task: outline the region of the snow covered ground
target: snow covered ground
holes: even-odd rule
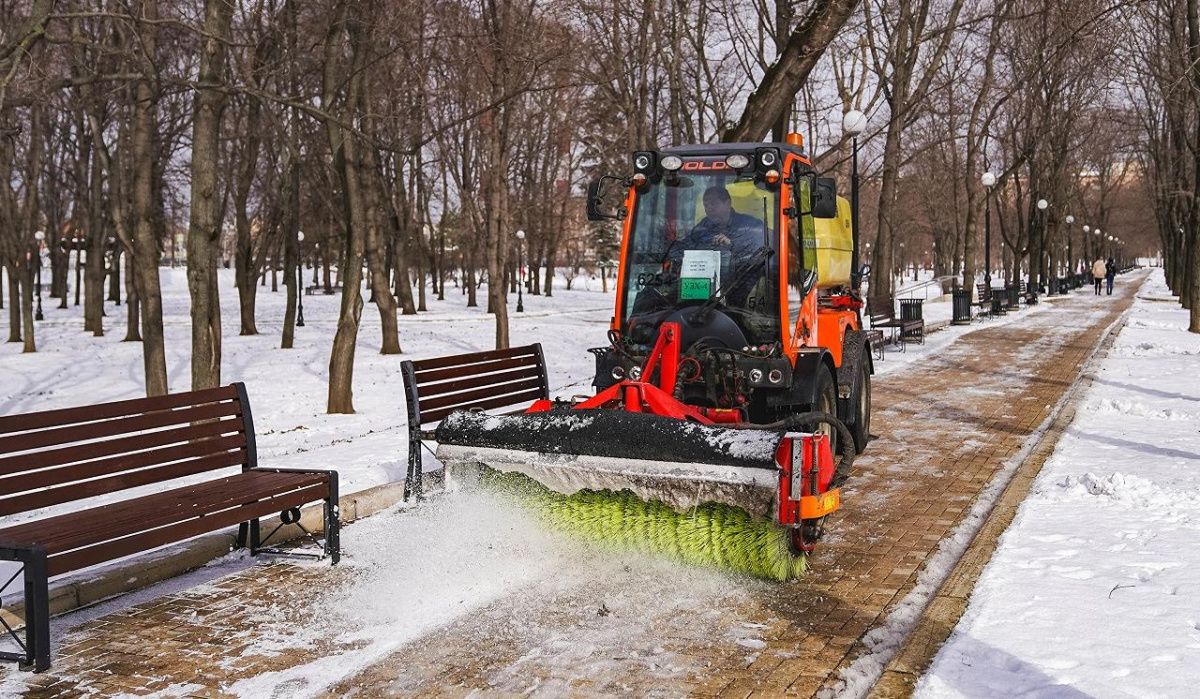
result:
[[[1110,352],[1099,365],[1074,420],[1048,460],[972,594],[968,610],[916,689],[920,697],[985,696],[1193,696],[1200,681],[1200,549],[1195,545],[1200,528],[1200,336],[1186,332],[1188,317],[1165,287],[1160,269],[1149,276]]]

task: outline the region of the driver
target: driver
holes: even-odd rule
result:
[[[682,247],[686,249],[721,247],[728,247],[734,260],[739,260],[749,256],[763,244],[763,222],[753,216],[734,211],[729,191],[722,185],[713,185],[705,190],[702,200],[706,216],[692,230],[684,241]],[[678,254],[682,259],[682,249]]]
[[[706,215],[689,233],[671,253],[673,267],[678,271],[686,249],[727,249],[735,269],[764,245],[764,224],[759,218],[734,211],[729,191],[722,185],[712,185],[705,190],[702,201]],[[727,292],[727,305],[739,307],[744,306],[748,296],[757,283],[758,277],[752,277]]]

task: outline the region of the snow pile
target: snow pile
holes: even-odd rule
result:
[[[1120,332],[1078,411],[977,584],[967,612],[917,688],[917,696],[933,697],[1037,694],[1063,696],[1187,696],[1200,681],[1200,552],[1194,543],[1200,533],[1200,425],[1200,372],[1196,372],[1197,337],[1186,332],[1188,312],[1157,300],[1169,296],[1159,270],[1147,279],[1130,315],[1133,320]]]

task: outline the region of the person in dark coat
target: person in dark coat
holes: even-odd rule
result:
[[[1115,277],[1117,272],[1116,264],[1113,258],[1108,258],[1106,265],[1106,273],[1105,277],[1107,282],[1107,295],[1112,295]]]

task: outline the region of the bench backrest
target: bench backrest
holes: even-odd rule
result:
[[[441,420],[455,410],[472,409],[490,410],[513,406],[549,397],[545,363],[541,345],[536,343],[528,346],[402,362],[406,399],[411,429]]]
[[[219,388],[64,409],[0,417],[0,516],[8,515],[233,466],[254,467],[257,461],[252,419],[243,383]]]

